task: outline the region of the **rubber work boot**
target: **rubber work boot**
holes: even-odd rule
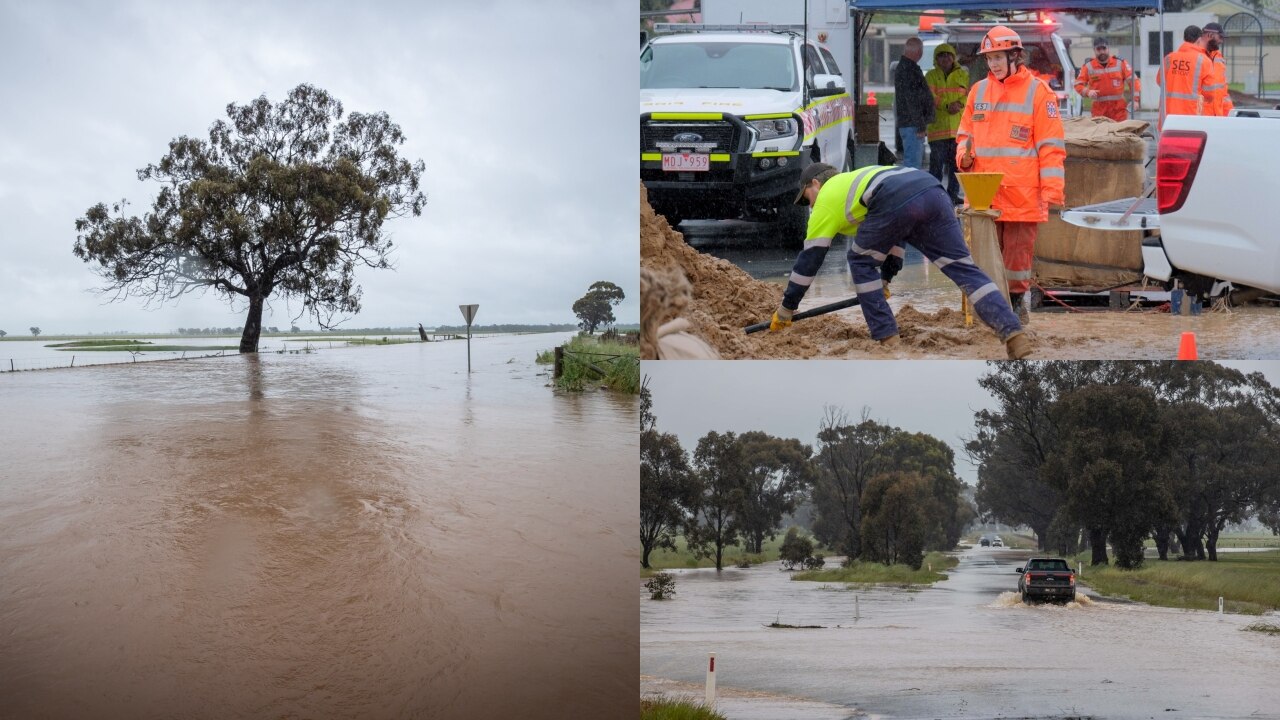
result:
[[[899,335],[896,334],[877,341],[882,347],[891,348],[898,347],[901,343]]]
[[[1014,310],[1019,321],[1024,326],[1028,324],[1029,320],[1029,311],[1026,306],[1023,293],[1011,293],[1009,297],[1012,309]]]
[[[1032,352],[1031,342],[1025,333],[1021,332],[1017,332],[1007,338],[1005,341],[1008,359],[1023,359],[1029,356]]]

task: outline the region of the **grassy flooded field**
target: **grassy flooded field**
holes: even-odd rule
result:
[[[557,386],[565,390],[580,391],[595,385],[626,393],[638,393],[640,389],[639,345],[606,340],[603,336],[590,336],[578,335],[564,345],[563,375],[556,381]],[[537,354],[536,362],[540,364],[553,364],[555,360],[555,348]]]
[[[1141,569],[1130,571],[1110,567],[1094,569],[1088,566],[1088,557],[1084,553],[1075,559],[1086,563],[1081,581],[1103,595],[1126,598],[1156,606],[1206,610],[1217,610],[1219,597],[1223,597],[1225,610],[1229,612],[1258,615],[1280,609],[1280,550],[1248,553],[1221,553],[1217,562],[1202,561],[1146,560]]]
[[[949,578],[944,571],[956,566],[959,560],[953,556],[934,551],[927,554],[920,569],[916,570],[907,565],[900,564],[890,565],[866,562],[856,562],[849,566],[799,572],[792,576],[792,580],[870,585],[893,585],[902,586],[927,585]]]

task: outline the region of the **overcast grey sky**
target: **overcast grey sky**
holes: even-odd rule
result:
[[[303,81],[324,88],[342,102],[347,112],[387,112],[406,134],[402,155],[426,162],[423,184],[429,200],[421,217],[389,221],[396,271],[360,271],[364,310],[343,327],[459,324],[459,303],[480,303],[477,324],[575,322],[570,306],[595,280],[613,281],[628,295],[615,312],[620,322],[638,322],[638,172],[635,148],[635,0],[551,2],[169,2],[138,0],[130,2],[0,0],[0,98],[0,329],[23,335],[34,324],[48,334],[123,330],[158,332],[185,327],[242,326],[243,304],[233,308],[212,293],[147,311],[139,299],[111,304],[90,291],[101,282],[72,252],[75,221],[93,204],[128,199],[135,215],[148,211],[158,186],[136,180],[136,170],[163,157],[170,140],[184,134],[207,139],[208,128],[230,102],[245,103],[264,93],[274,103]],[[301,307],[276,300],[262,324],[287,327]],[[305,315],[297,324],[315,327]]]
[[[956,454],[956,473],[967,483],[976,485],[976,469],[969,464],[963,450],[963,438],[973,434],[973,412],[995,406],[976,380],[988,371],[986,362],[949,360],[861,361],[644,361],[641,373],[648,377],[659,431],[675,433],[690,454],[708,431],[760,431],[813,445],[826,404],[840,406],[855,421],[866,406],[872,419],[910,431],[927,433],[951,445]],[[1246,372],[1262,371],[1273,385],[1280,385],[1280,362],[1233,361],[1221,363]]]

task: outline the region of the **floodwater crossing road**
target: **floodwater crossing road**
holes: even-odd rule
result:
[[[1267,634],[1240,631],[1258,618],[1089,600],[1063,605],[1024,605],[1016,593],[1018,568],[1028,552],[976,547],[962,553],[948,580],[926,589],[851,589],[844,585],[792,581],[776,562],[745,569],[676,571],[678,593],[672,601],[641,600],[641,673],[691,683],[701,682],[705,653],[716,652],[718,686],[804,698],[888,718],[1096,717],[1103,718],[1280,718],[1280,643]],[[776,620],[789,625],[822,625],[826,629],[774,629],[765,627]]]
[[[478,339],[469,376],[464,342],[424,343],[0,374],[0,443],[0,718],[528,718],[609,717],[620,706],[634,708],[638,668],[634,582],[638,437],[638,398],[614,393],[561,393],[533,358],[570,337],[564,333]]]

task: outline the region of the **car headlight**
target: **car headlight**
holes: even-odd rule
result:
[[[796,134],[796,120],[792,118],[778,118],[776,119],[754,120],[746,123],[756,131],[758,141],[763,141]]]

